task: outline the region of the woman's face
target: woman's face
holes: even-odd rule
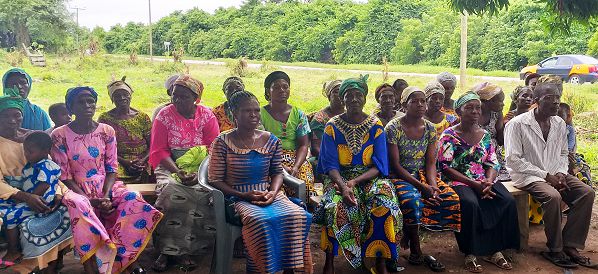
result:
[[[535,87],[539,78],[537,77],[533,78],[532,78],[528,81],[528,85],[532,90],[532,92]]]
[[[481,113],[481,102],[478,100],[471,100],[459,108],[457,111],[460,116],[461,120],[461,123],[470,124],[478,124],[480,119]]]
[[[273,101],[279,102],[286,103],[290,96],[290,86],[288,82],[286,80],[282,79],[278,79],[273,82],[270,87],[270,100]]]
[[[379,102],[382,109],[391,111],[393,110],[395,106],[395,102],[396,98],[395,99],[395,94],[392,90],[388,89],[381,91],[379,98]]]
[[[422,92],[413,92],[409,97],[406,103],[405,104],[405,108],[406,114],[411,116],[418,117],[423,117],[425,114],[427,106],[426,101],[425,94]]]
[[[172,96],[172,103],[180,114],[184,114],[193,113],[195,109],[195,101],[197,97],[190,89],[184,86],[179,85],[175,85]]]
[[[242,124],[244,128],[256,129],[260,123],[260,107],[258,102],[253,98],[249,98],[244,101],[241,105],[233,114],[235,118],[237,123],[237,127]]]
[[[501,92],[493,97],[489,100],[483,101],[487,108],[494,112],[498,112],[502,113],[504,106],[504,101],[505,97],[504,92],[501,91]]]
[[[114,92],[111,99],[117,108],[128,108],[130,107],[131,99],[131,95],[128,91],[120,89]]]
[[[440,93],[434,93],[427,98],[427,106],[428,110],[433,111],[440,111],[442,108],[444,104],[444,95]]]
[[[357,113],[358,112],[362,112],[364,106],[366,101],[365,97],[363,93],[357,89],[349,89],[345,94],[343,99],[347,110],[347,112]]]
[[[456,87],[456,83],[452,81],[443,81],[445,82],[441,82],[441,84],[445,89],[445,100],[450,100],[454,92]]]
[[[234,81],[233,81],[226,86],[225,95],[228,101],[236,92],[241,91],[245,88],[238,82]]]
[[[533,101],[533,93],[531,89],[526,89],[526,90],[519,94],[519,95],[516,102],[518,108],[525,109],[529,108],[532,105]]]
[[[3,110],[0,114],[0,127],[1,127],[8,130],[17,130],[22,127],[21,126],[23,120],[23,116],[21,111],[19,109],[13,108]]]
[[[344,106],[344,102],[341,99],[339,95],[339,90],[340,86],[337,86],[333,88],[328,98],[329,100],[330,106]]]
[[[96,99],[92,96],[91,92],[86,90],[78,94],[73,103],[72,107],[72,111],[75,116],[79,118],[91,118],[94,116],[96,109],[96,103],[97,103]]]
[[[30,86],[26,77],[20,74],[16,73],[11,73],[8,77],[6,81],[6,86],[11,88],[16,87],[19,91],[20,96],[25,99],[27,98],[30,91]]]

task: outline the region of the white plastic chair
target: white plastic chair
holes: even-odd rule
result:
[[[235,241],[241,236],[241,227],[232,225],[226,222],[224,193],[210,185],[208,181],[208,176],[209,158],[205,158],[198,170],[198,181],[201,186],[207,189],[212,193],[213,199],[213,205],[216,222],[216,239],[211,268],[211,272],[218,274],[228,274],[232,273],[232,267],[233,249]],[[292,176],[285,172],[283,183],[289,188],[295,191],[296,197],[300,199],[305,203],[306,199],[306,195],[305,182]]]

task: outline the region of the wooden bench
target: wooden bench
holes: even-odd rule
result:
[[[156,196],[155,192],[156,184],[128,184],[126,185],[129,190],[138,192],[143,196]]]
[[[22,46],[26,54],[30,61],[33,66],[44,67],[46,66],[46,62],[45,58],[43,54],[39,52],[32,53],[29,49],[25,44],[22,44]]]
[[[518,215],[518,221],[520,233],[520,250],[524,250],[528,247],[529,233],[529,195],[527,192],[514,187],[513,182],[509,181],[507,182],[502,182],[506,189],[512,194],[515,199],[517,207]],[[317,196],[318,197],[309,197],[309,205],[315,208],[321,202],[321,197]]]

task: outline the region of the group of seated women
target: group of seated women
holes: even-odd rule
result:
[[[379,106],[372,114],[364,112],[368,92],[368,76],[325,82],[322,93],[331,104],[310,115],[288,103],[291,93],[291,78],[281,70],[269,74],[264,80],[264,106],[253,93],[246,91],[242,78],[228,77],[222,88],[227,101],[212,109],[201,105],[204,84],[187,74],[169,76],[164,86],[171,100],[158,108],[153,117],[130,107],[134,90],[124,78],[108,83],[107,92],[115,107],[94,119],[98,94],[93,87],[83,86],[68,89],[64,103],[53,104],[48,111],[55,125],[52,129],[46,113],[27,99],[32,85],[31,77],[22,69],[11,69],[3,77],[4,96],[0,98],[0,214],[10,247],[0,266],[7,267],[26,259],[47,273],[55,273],[64,250],[72,246],[87,273],[146,273],[136,262],[151,238],[160,255],[151,267],[157,272],[165,271],[174,264],[192,271],[197,265],[192,256],[202,253],[213,235],[209,231],[214,218],[209,195],[198,183],[198,168],[203,159],[209,157],[208,182],[226,195],[227,222],[241,226],[248,273],[304,272],[314,273],[309,238],[312,221],[321,226],[321,248],[326,255],[323,273],[334,273],[334,258],[340,254],[355,268],[363,267],[372,273],[387,273],[405,269],[399,263],[399,249],[409,249],[408,264],[424,265],[437,272],[446,268],[439,260],[421,250],[419,233],[421,227],[435,231],[454,231],[459,248],[465,255],[465,269],[476,273],[483,272],[477,256],[501,269],[510,270],[514,266],[501,252],[520,248],[516,201],[500,182],[501,171],[508,178],[502,151],[504,122],[531,109],[531,87],[517,87],[513,97],[515,106],[503,120],[504,93],[498,85],[483,83],[453,101],[451,97],[456,87],[456,76],[444,72],[422,89],[408,85],[404,79],[378,86],[374,93]],[[321,196],[319,206],[310,214],[283,184],[285,174],[304,180],[308,196]],[[34,257],[25,251],[41,242],[27,232],[23,222],[62,219],[44,239],[44,250]],[[137,193],[129,191],[125,183],[149,182],[156,181],[157,200],[154,208]],[[44,143],[32,137],[35,130],[49,133],[46,151],[43,145],[24,145],[23,142]],[[50,185],[42,189],[18,182],[26,179]],[[71,226],[72,239],[64,232]]]

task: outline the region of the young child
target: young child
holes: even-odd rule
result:
[[[63,125],[65,125],[71,122],[71,116],[68,111],[65,103],[55,103],[50,106],[48,110],[49,115],[54,124],[54,127],[49,128],[51,129],[46,130],[46,133],[51,134],[52,130]]]
[[[41,131],[36,131],[26,137],[23,144],[25,157],[28,162],[23,168],[19,182],[13,182],[10,184],[24,191],[40,196],[52,210],[56,209],[60,203],[60,196],[57,192],[59,179],[61,171],[60,167],[48,157],[52,145],[52,141],[49,135]],[[13,217],[9,220],[5,220],[7,241],[9,246],[6,254],[3,258],[3,261],[18,263],[22,257],[22,255],[19,250],[19,233],[18,226],[29,217],[38,214],[24,203],[20,203],[13,206],[14,210],[11,212]]]
[[[570,106],[566,103],[560,103],[558,115],[566,122],[567,134],[567,141],[569,153],[569,173],[572,175],[578,177],[582,181],[590,185],[591,187],[591,170],[589,166],[585,161],[584,156],[581,154],[577,153],[576,133],[573,124],[573,113]]]

